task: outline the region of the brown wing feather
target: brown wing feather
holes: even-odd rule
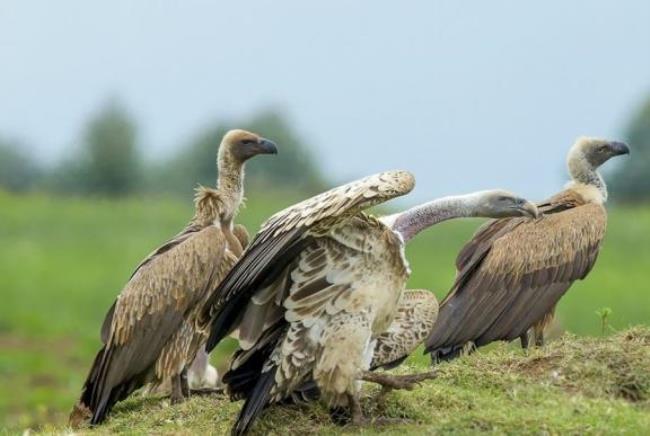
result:
[[[538,219],[516,218],[493,221],[482,228],[460,253],[457,262],[459,272],[451,291],[441,304],[438,321],[427,341],[427,351],[446,353],[463,346],[470,341],[479,346],[495,340],[511,340],[518,337],[551,310],[575,280],[584,278],[595,263],[606,227],[606,212],[601,205],[585,202],[570,191],[565,191],[540,205],[546,214]]]
[[[124,398],[135,389],[148,381],[155,363],[166,344],[182,325],[191,309],[204,299],[208,292],[216,286],[226,271],[220,267],[226,245],[221,231],[213,225],[198,232],[193,232],[171,248],[152,257],[141,265],[123,290],[115,303],[110,330],[104,347],[95,362],[85,386],[82,400],[94,413],[93,422],[100,422],[111,404]]]
[[[250,237],[249,233],[246,228],[246,227],[240,224],[236,224],[233,229],[233,233],[240,243],[242,248],[246,249],[250,242]]]
[[[308,199],[275,214],[265,222],[239,261],[211,296],[204,309],[202,319],[212,321],[211,334],[206,349],[211,350],[219,341],[233,330],[235,323],[247,305],[248,300],[257,292],[274,282],[297,256],[303,248],[309,245],[317,235],[359,213],[361,210],[410,192],[414,185],[414,179],[410,173],[402,171],[389,171],[364,178],[338,187]]]
[[[134,270],[130,278],[132,279],[135,274],[144,266],[150,263],[154,259],[162,254],[167,252],[190,237],[204,228],[195,224],[190,224],[181,232],[148,255]],[[101,328],[100,335],[102,341],[105,345],[109,336],[117,299],[109,309],[105,317]]]

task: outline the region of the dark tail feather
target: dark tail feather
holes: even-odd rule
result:
[[[93,416],[94,412],[92,401],[93,392],[96,390],[96,386],[98,381],[101,363],[104,357],[105,351],[105,346],[97,353],[86,380],[83,386],[81,395],[79,401],[74,406],[69,418],[69,425],[73,428],[78,428],[83,422],[88,420]]]
[[[93,425],[101,424],[106,418],[108,414],[116,403],[126,398],[134,391],[143,385],[146,378],[144,373],[131,378],[115,386],[107,386],[107,376],[111,366],[113,358],[113,349],[107,349],[105,345],[97,354],[88,376],[84,384],[79,402],[74,407],[70,417],[70,425],[74,427],[80,425],[81,421],[90,418],[90,424]]]
[[[251,426],[264,409],[270,400],[270,393],[275,381],[275,377],[277,366],[273,367],[260,375],[255,386],[250,393],[244,404],[235,424],[231,431],[231,435],[236,436],[244,435],[249,431]]]

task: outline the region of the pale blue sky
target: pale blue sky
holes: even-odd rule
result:
[[[82,124],[109,95],[119,95],[139,121],[143,146],[148,157],[164,157],[212,119],[243,117],[266,105],[282,107],[297,130],[317,152],[332,180],[345,180],[388,168],[407,168],[417,175],[416,199],[501,186],[538,200],[562,187],[564,154],[577,135],[620,136],[629,116],[650,91],[650,1],[390,1],[269,1],[223,2],[193,1],[0,1],[0,135],[22,140],[45,162],[60,158],[79,136]]]

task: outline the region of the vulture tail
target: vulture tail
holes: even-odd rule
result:
[[[271,397],[271,390],[274,385],[277,366],[273,365],[268,371],[261,373],[256,384],[250,392],[231,432],[231,435],[238,436],[247,434],[253,424],[269,402]]]
[[[86,421],[89,421],[94,415],[92,400],[93,393],[96,389],[99,373],[101,363],[104,357],[106,347],[104,346],[97,354],[86,380],[83,386],[81,396],[78,402],[73,407],[73,409],[69,417],[69,424],[73,429],[77,428]]]
[[[97,354],[87,378],[82,389],[82,393],[79,401],[74,407],[69,420],[71,427],[76,428],[84,421],[89,421],[90,425],[97,425],[102,423],[116,403],[126,398],[134,391],[143,385],[144,374],[140,374],[114,386],[107,386],[107,380],[113,358],[113,349],[104,346]]]

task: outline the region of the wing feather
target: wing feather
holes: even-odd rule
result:
[[[575,280],[583,279],[595,263],[606,227],[606,214],[602,205],[586,203],[570,191],[565,191],[540,205],[545,214],[540,219],[514,218],[497,220],[487,223],[461,251],[457,259],[458,275],[452,288],[441,304],[438,321],[426,342],[428,351],[456,349],[469,341],[479,346],[495,340],[511,340],[520,336],[533,324],[551,310]]]
[[[273,215],[264,223],[240,260],[220,285],[214,290],[203,311],[203,318],[211,320],[211,333],[206,349],[211,350],[220,340],[232,331],[243,309],[254,294],[273,283],[302,250],[309,245],[321,234],[328,231],[332,226],[339,225],[364,209],[407,193],[414,187],[414,179],[410,173],[402,171],[389,171],[364,178],[333,189],[299,203]]]

